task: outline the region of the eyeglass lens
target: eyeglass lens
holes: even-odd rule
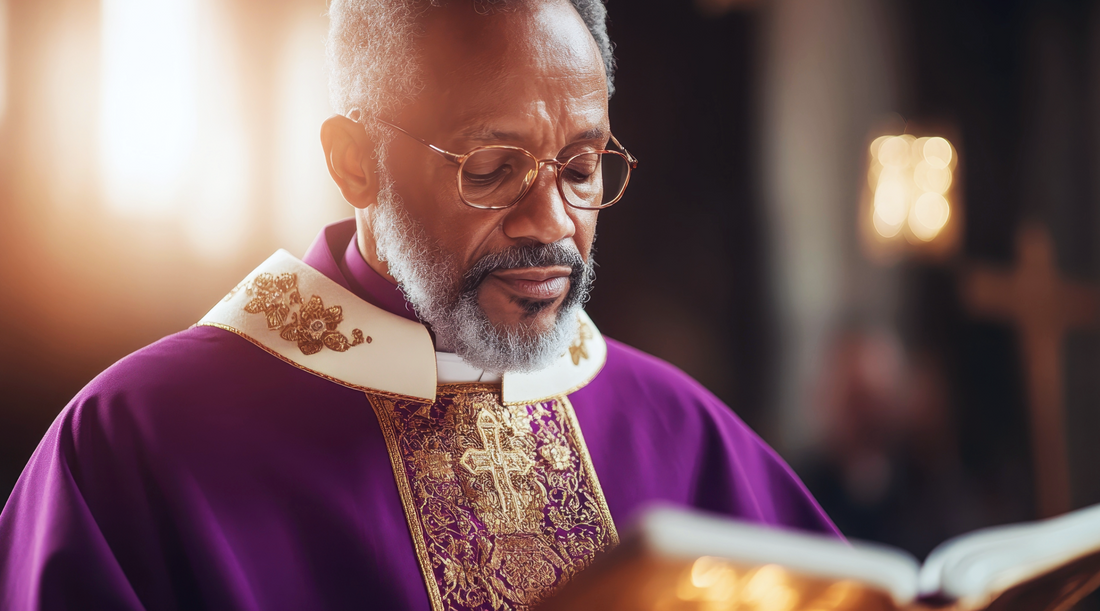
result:
[[[487,148],[474,151],[459,168],[459,175],[463,198],[471,205],[489,208],[505,207],[515,202],[530,181],[535,179],[537,164],[533,158],[520,151],[506,148]],[[617,152],[581,154],[572,158],[561,168],[559,180],[563,194],[571,205],[583,208],[599,208],[618,199],[625,187],[629,169],[628,161]]]

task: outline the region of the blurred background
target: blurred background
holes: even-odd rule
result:
[[[703,382],[786,457],[847,535],[899,545],[922,557],[938,542],[977,527],[1042,517],[1100,501],[1100,345],[1100,171],[1100,13],[1096,3],[1053,0],[608,0],[619,68],[611,113],[616,136],[642,160],[623,202],[602,214],[597,251],[599,281],[588,311],[605,333],[669,360]],[[323,224],[351,215],[326,173],[317,133],[328,111],[323,51],[325,1],[314,0],[0,0],[0,500],[4,500],[49,423],[78,389],[124,354],[191,324],[278,246],[300,256]]]

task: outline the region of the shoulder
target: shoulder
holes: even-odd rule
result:
[[[280,371],[285,365],[242,338],[230,332],[214,327],[196,326],[157,341],[121,359],[102,372],[75,396],[72,405],[81,406],[90,404],[145,406],[152,408],[174,404],[178,400],[208,398],[259,378],[278,380]]]
[[[587,390],[596,394],[605,395],[600,402],[606,405],[611,403],[610,396],[630,395],[634,409],[645,408],[655,409],[657,413],[652,415],[668,418],[700,418],[708,421],[719,420],[740,428],[745,426],[732,410],[703,386],[683,371],[668,362],[611,338],[605,338],[607,345],[607,360],[603,369]]]
[[[255,347],[245,340],[227,331],[212,327],[196,326],[161,339],[122,358],[94,378],[76,397],[77,401],[95,398],[128,397],[136,398],[160,394],[168,394],[194,388],[195,382],[227,379],[244,371],[264,367],[266,361]]]
[[[623,516],[630,516],[635,509],[656,500],[693,506],[747,520],[782,526],[835,533],[834,528],[785,462],[725,404],[687,374],[664,361],[609,338],[606,365],[593,382],[570,397],[611,505]]]
[[[200,443],[217,435],[228,434],[236,427],[263,419],[276,420],[287,404],[301,405],[317,398],[330,399],[334,393],[353,392],[286,363],[231,332],[213,327],[197,326],[164,338],[125,357],[105,370],[80,391],[60,415],[55,425],[72,434],[77,441],[95,439],[160,447]]]
[[[679,451],[684,455],[698,455],[709,447],[719,451],[735,447],[741,454],[754,453],[771,454],[771,450],[736,414],[732,409],[686,373],[668,362],[612,339],[607,338],[607,361],[600,373],[590,384],[570,397],[586,430],[591,429],[609,435],[619,432]]]

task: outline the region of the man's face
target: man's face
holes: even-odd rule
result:
[[[551,1],[532,6],[521,6],[491,15],[479,15],[467,2],[453,2],[427,13],[420,45],[425,87],[416,101],[390,120],[433,144],[461,154],[481,145],[501,144],[523,147],[541,159],[561,158],[579,151],[605,148],[609,135],[606,76],[599,51],[582,20],[567,1]],[[574,209],[562,201],[551,167],[544,167],[529,193],[513,207],[502,210],[475,209],[462,203],[456,185],[457,167],[412,139],[398,135],[390,142],[386,166],[405,212],[425,240],[445,256],[454,276],[452,290],[458,292],[471,282],[467,273],[488,255],[516,248],[555,244],[588,260],[594,237],[597,212]],[[494,327],[529,334],[548,334],[555,325],[560,307],[571,292],[573,267],[559,264],[496,270],[474,277],[477,304]]]

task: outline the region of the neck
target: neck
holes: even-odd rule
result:
[[[377,257],[377,245],[373,231],[372,213],[376,207],[369,205],[366,209],[356,209],[357,243],[358,249],[363,258],[372,269],[392,284],[397,285],[397,281],[389,272],[388,264]]]

